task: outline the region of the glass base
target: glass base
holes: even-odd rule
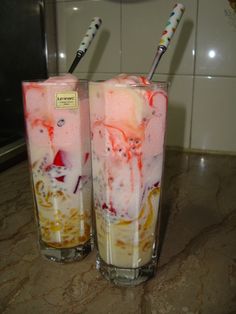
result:
[[[41,241],[40,242],[40,246],[41,254],[48,260],[60,263],[68,263],[82,260],[83,259],[91,252],[92,248],[92,246],[91,241],[86,242],[85,244],[70,248],[55,248],[48,246],[45,242]]]
[[[154,276],[156,272],[157,264],[157,260],[156,258],[152,260],[151,261],[151,262],[145,265],[138,268],[124,268],[118,267],[111,265],[108,264],[103,261],[99,254],[97,254],[96,265],[96,267],[101,273],[105,278],[114,284],[120,286],[135,286],[141,284],[141,283],[146,281]]]

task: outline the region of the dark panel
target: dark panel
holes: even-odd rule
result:
[[[0,114],[1,118],[0,131],[0,147],[19,139],[24,136],[24,129],[23,110],[21,88],[21,81],[47,77],[47,71],[45,49],[45,38],[43,12],[43,2],[38,0],[1,0],[0,3],[0,68]]]

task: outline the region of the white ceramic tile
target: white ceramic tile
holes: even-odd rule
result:
[[[194,96],[193,119],[191,141],[191,148],[197,149],[221,151],[236,152],[236,125],[235,121],[236,113],[236,105],[235,101],[236,97],[236,78],[196,77],[194,88]]]
[[[236,14],[230,6],[229,1],[203,0],[199,0],[198,22],[197,35],[196,69],[196,74],[205,75],[211,75],[236,76],[236,61],[235,57],[236,45]]]
[[[122,5],[122,72],[137,72],[148,73],[157,48],[160,38],[172,9],[176,1],[156,0],[151,0],[147,1],[124,1]],[[158,72],[170,74],[193,74],[194,59],[193,52],[195,48],[194,46],[195,32],[194,30],[196,21],[197,11],[197,0],[182,0],[181,2],[186,6],[186,10],[178,28],[171,42],[158,67]]]
[[[57,2],[57,13],[58,35],[59,68],[59,72],[67,72],[75,56],[77,50],[81,41],[84,36],[93,17],[98,16],[103,20],[103,23],[95,38],[84,57],[75,71],[84,72],[120,72],[120,4],[116,2],[102,0],[96,1],[88,0],[86,1],[75,1]]]
[[[180,75],[166,77],[166,75],[155,75],[154,80],[168,81],[170,83],[168,93],[169,97],[168,102],[167,129],[166,146],[173,146],[183,148],[189,148],[191,123],[192,106],[193,76],[178,76]]]

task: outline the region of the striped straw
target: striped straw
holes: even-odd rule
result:
[[[68,72],[71,73],[75,72],[74,71],[74,70],[82,58],[84,56],[97,32],[102,23],[102,22],[101,18],[97,17],[94,17],[91,22],[87,31],[81,43],[80,44],[79,48],[76,53],[76,55],[70,68]]]
[[[174,7],[170,15],[163,33],[162,34],[154,60],[148,75],[146,79],[151,80],[159,62],[163,54],[164,54],[168,47],[171,39],[172,38],[181,19],[185,10],[185,8],[183,4],[177,3]]]

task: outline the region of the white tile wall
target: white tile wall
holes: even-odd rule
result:
[[[103,24],[100,29],[90,47],[85,57],[81,61],[80,65],[76,68],[76,72],[120,72],[120,5],[111,1],[96,1],[88,0],[86,1],[60,1],[57,3],[58,39],[59,61],[59,71],[62,73],[67,72],[74,58],[80,43],[86,32],[93,17],[99,16],[103,20]]]
[[[172,9],[176,1],[157,0],[155,1],[123,1],[122,10],[122,72],[136,72],[147,73],[150,67],[158,45],[160,38]],[[183,0],[181,1],[187,8],[180,25],[172,39],[171,44],[162,59],[158,69],[159,73],[180,74],[193,74],[194,58],[193,54],[195,37],[194,28],[196,21],[196,14],[197,0]]]
[[[198,77],[195,79],[194,98],[193,123],[192,128],[192,139],[191,148],[198,149],[202,149],[222,151],[236,152],[236,125],[235,121],[236,113],[236,78],[209,77]]]
[[[224,0],[181,0],[186,7],[186,11],[179,27],[167,51],[163,57],[157,70],[154,80],[171,80],[171,85],[169,91],[169,105],[167,139],[167,145],[183,147],[189,149],[199,149],[226,152],[236,152],[235,140],[236,128],[234,121],[236,104],[236,63],[235,54],[236,14],[230,6],[229,1]],[[81,0],[74,1],[67,0],[57,0],[58,43],[59,61],[59,72],[63,73],[67,71],[74,57],[77,48],[93,16],[100,16],[103,20],[103,25],[84,58],[76,69],[76,75],[80,78],[96,80],[107,79],[121,72],[144,74],[148,72],[154,56],[159,39],[175,1],[169,0]]]
[[[198,22],[197,27],[196,75],[200,75],[235,76],[236,74],[236,14],[230,6],[229,1],[215,0],[208,1],[204,0],[199,0]]]

